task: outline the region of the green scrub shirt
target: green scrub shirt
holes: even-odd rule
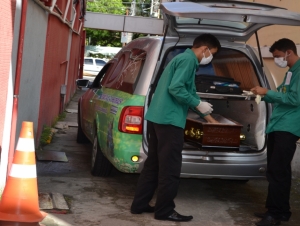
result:
[[[300,60],[298,60],[289,70],[286,74],[283,83],[277,88],[277,92],[270,89],[264,97],[263,100],[269,103],[274,103],[274,107],[271,118],[266,130],[266,133],[270,133],[274,131],[282,131],[289,132],[299,137],[300,137]]]
[[[200,103],[200,99],[196,93],[195,80],[195,74],[199,64],[197,57],[191,49],[187,49],[183,53],[178,55],[172,59],[163,72],[156,89],[148,110],[144,119],[160,124],[172,125],[183,128],[185,127],[186,120],[188,109],[196,107]]]

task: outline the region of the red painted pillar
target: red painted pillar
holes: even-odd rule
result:
[[[85,30],[82,31],[81,40],[81,45],[80,60],[80,64],[79,79],[82,79],[83,77],[83,68],[84,58],[85,48],[86,32]]]

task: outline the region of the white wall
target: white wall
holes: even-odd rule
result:
[[[17,125],[16,138],[18,139],[21,127],[22,121],[29,121],[33,122],[34,130],[36,132],[38,124],[40,97],[44,60],[48,15],[46,12],[33,1],[28,1],[27,15],[26,20],[26,25],[22,63],[21,80],[19,100],[18,117]]]

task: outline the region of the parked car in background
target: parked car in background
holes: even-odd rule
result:
[[[96,76],[106,63],[106,61],[102,59],[98,58],[86,57],[84,59],[83,71],[83,75],[88,76]]]
[[[148,139],[147,122],[144,118],[161,75],[168,62],[178,54],[192,47],[194,38],[203,33],[211,33],[219,39],[222,47],[214,57],[209,68],[200,68],[199,73],[209,73],[215,76],[231,78],[239,82],[242,90],[249,90],[257,85],[276,90],[274,81],[268,69],[263,66],[263,59],[257,50],[245,42],[254,34],[259,38],[257,31],[262,27],[279,24],[284,25],[300,25],[300,14],[278,7],[247,2],[237,2],[205,1],[197,0],[197,2],[184,2],[162,3],[161,8],[166,26],[165,37],[153,36],[139,38],[132,41],[122,48],[113,59],[109,61],[95,78],[91,85],[88,80],[81,79],[76,81],[78,86],[90,88],[78,101],[78,125],[77,142],[89,141],[93,143],[91,173],[96,176],[108,176],[113,167],[124,173],[140,173],[148,152]],[[239,122],[242,126],[241,133],[245,135],[237,148],[217,147],[200,147],[186,140],[182,152],[182,166],[181,177],[235,179],[245,180],[265,177],[266,166],[266,139],[265,130],[272,111],[272,105],[263,101],[257,104],[254,96],[245,97],[241,94],[224,94],[196,92],[204,100],[213,104],[215,113]],[[196,127],[185,131],[185,135],[199,139],[206,133]],[[192,117],[199,117],[192,111],[188,113]],[[215,129],[214,132],[223,132]]]

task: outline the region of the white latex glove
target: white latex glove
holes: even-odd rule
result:
[[[252,95],[254,95],[252,91],[247,91],[243,90],[243,94],[241,95],[246,95],[250,97]],[[260,95],[256,95],[255,101],[258,105],[261,101],[262,96]]]
[[[207,115],[205,114],[210,114],[213,110],[213,108],[211,107],[213,107],[210,103],[202,101],[201,100],[198,106],[196,106],[196,108],[197,110],[201,112],[201,113]]]
[[[249,96],[254,95],[252,91],[249,91],[243,90],[242,96],[243,95]]]
[[[255,100],[258,105],[261,101],[261,97],[262,99],[261,95],[256,95],[256,96]]]

